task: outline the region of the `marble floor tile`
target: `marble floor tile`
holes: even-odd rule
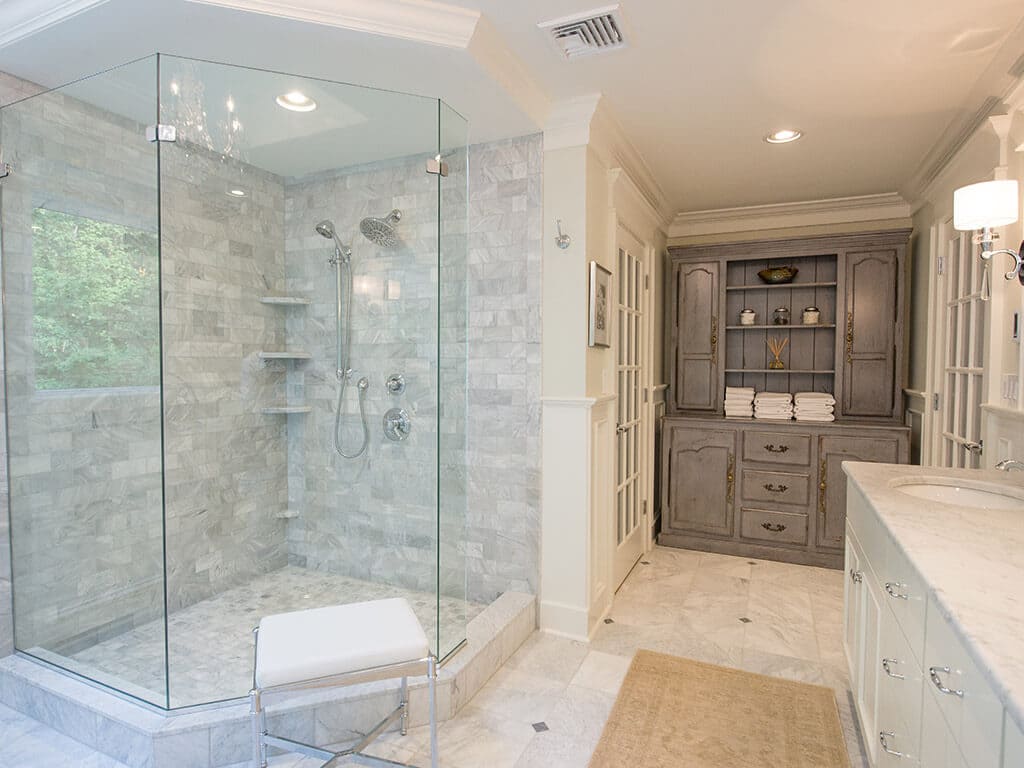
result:
[[[441,768],[586,768],[635,651],[647,649],[772,676],[833,687],[852,768],[867,768],[862,739],[852,706],[842,648],[842,574],[820,569],[658,547],[643,557],[617,594],[607,623],[600,624],[591,643],[586,644],[536,632],[457,716],[439,727]],[[430,766],[428,728],[412,728],[406,737],[388,732],[366,751],[423,768]],[[283,755],[272,761],[273,768],[319,768],[316,761]],[[47,768],[79,763],[52,763],[42,761],[11,763],[12,768]],[[11,748],[0,742],[0,765],[6,767]],[[121,768],[118,764],[99,762],[93,768]],[[15,727],[32,731],[32,722]],[[0,727],[7,725],[0,709]]]

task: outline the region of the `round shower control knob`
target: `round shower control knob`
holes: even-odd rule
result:
[[[406,385],[403,375],[395,373],[387,377],[386,382],[386,387],[389,393],[393,395],[401,395],[405,390]]]
[[[386,437],[390,440],[398,442],[405,440],[409,435],[411,431],[411,420],[406,410],[399,408],[392,408],[385,413],[383,419],[383,430]]]

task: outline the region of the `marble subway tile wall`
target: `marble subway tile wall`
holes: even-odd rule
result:
[[[4,391],[0,387],[0,658],[12,653],[14,648],[13,629],[13,618],[11,596],[9,524],[8,501],[7,457]],[[40,86],[0,71],[0,107],[37,94],[43,90]],[[3,379],[5,368],[2,345],[0,345],[0,379]],[[2,333],[2,315],[0,315],[0,333]],[[0,135],[2,135],[2,119],[0,119]]]
[[[11,529],[15,551],[13,570],[19,647],[69,652],[159,615],[162,609],[160,430],[160,401],[157,386],[118,388],[118,380],[94,389],[45,390],[36,387],[33,304],[33,212],[37,207],[156,233],[156,148],[145,140],[143,126],[83,103],[62,92],[51,92],[5,108],[1,114],[5,158],[17,170],[3,182],[6,371],[9,418]],[[143,299],[155,309],[158,297],[155,290]],[[151,330],[153,342],[160,331],[154,320]]]
[[[286,565],[285,524],[280,516],[287,504],[286,417],[261,413],[261,409],[284,400],[285,364],[261,362],[259,352],[285,349],[285,309],[260,302],[260,297],[284,292],[284,188],[279,178],[252,166],[193,146],[186,130],[177,143],[164,145],[161,157],[163,314],[164,347],[165,469],[168,610],[175,611]],[[229,188],[242,188],[246,197],[228,195]]]
[[[286,249],[289,292],[312,297],[313,305],[288,315],[288,343],[313,352],[313,359],[289,374],[289,396],[314,408],[289,433],[289,505],[300,512],[288,527],[289,559],[294,564],[423,589],[433,589],[437,542],[432,523],[437,489],[435,384],[437,376],[436,178],[424,174],[422,158],[293,181],[286,186]],[[538,135],[487,145],[471,147],[469,155],[468,280],[464,287],[451,282],[442,287],[441,308],[449,329],[468,312],[468,335],[442,338],[442,412],[457,417],[442,424],[448,453],[440,462],[447,472],[466,472],[465,529],[459,512],[461,479],[441,485],[448,507],[442,515],[442,583],[446,594],[467,593],[472,601],[488,602],[505,590],[536,591],[539,515],[540,288],[542,143]],[[371,380],[366,400],[371,436],[367,453],[355,461],[337,458],[331,444],[337,388],[334,372],[334,276],[326,264],[332,246],[312,232],[313,225],[322,218],[334,219],[342,239],[353,242],[354,298],[352,366]],[[393,208],[403,209],[401,248],[391,252],[374,247],[357,233],[361,217],[383,215]],[[452,161],[454,174],[442,183],[443,243],[454,249],[464,246],[457,217],[464,181],[456,176],[464,164]],[[384,439],[379,426],[384,410],[397,404],[413,414],[413,432],[407,441],[395,444]],[[350,387],[342,428],[348,447],[359,437],[356,395]],[[466,470],[458,465],[459,438],[451,432],[460,412],[466,420]],[[384,377],[396,372],[405,375],[408,390],[399,398],[384,392]],[[459,388],[460,366],[453,361],[468,342],[468,377]],[[453,282],[464,265],[449,259],[447,278]],[[463,568],[468,570],[468,583],[459,583]]]

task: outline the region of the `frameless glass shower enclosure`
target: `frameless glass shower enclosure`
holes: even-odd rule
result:
[[[0,141],[13,173],[0,181],[8,444],[16,647],[21,651],[160,707],[178,708],[246,695],[251,679],[251,629],[266,614],[400,595],[409,599],[442,658],[458,647],[475,607],[468,602],[464,561],[466,380],[466,121],[437,100],[160,54],[0,109]]]

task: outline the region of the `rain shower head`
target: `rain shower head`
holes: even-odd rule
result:
[[[394,248],[399,241],[394,225],[401,221],[402,215],[400,210],[394,209],[385,218],[366,217],[360,221],[360,232],[372,243],[382,248]]]

